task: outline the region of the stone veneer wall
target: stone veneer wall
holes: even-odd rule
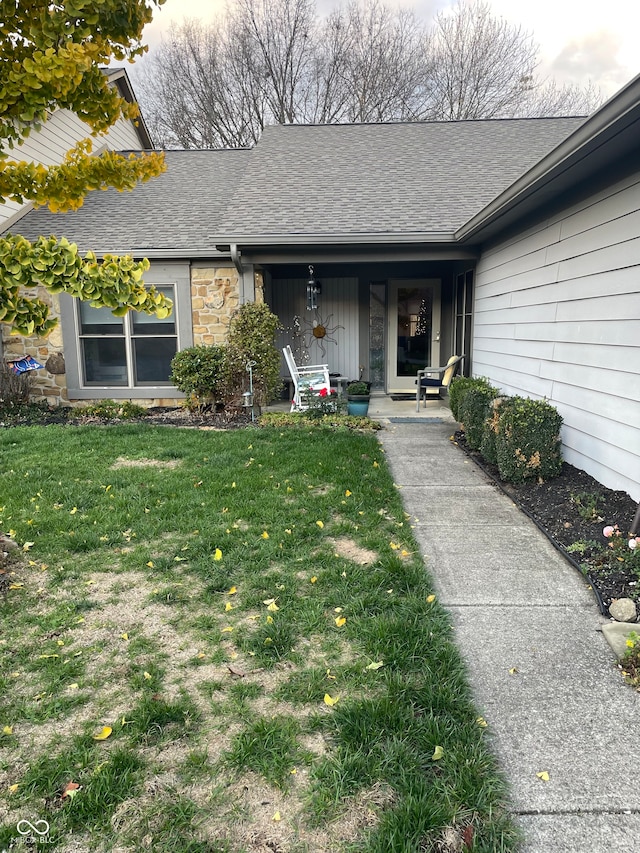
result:
[[[239,305],[239,288],[238,273],[234,267],[216,268],[202,268],[194,267],[191,272],[192,315],[193,327],[193,345],[221,344],[226,342],[229,323],[232,314]]]
[[[68,401],[63,350],[62,330],[59,323],[44,339],[34,336],[9,335],[9,326],[1,324],[2,342],[2,356],[5,363],[30,355],[46,368],[29,372],[32,400],[45,400],[51,405],[58,405]],[[29,295],[38,297],[50,306],[50,317],[60,317],[59,300],[57,296],[49,294],[44,288],[38,287],[35,291],[31,290]]]
[[[193,345],[223,344],[226,340],[229,323],[232,314],[239,305],[239,286],[238,273],[234,267],[213,268],[195,267],[191,271],[191,288],[193,339]],[[10,336],[8,326],[2,325],[3,343],[2,350],[4,361],[16,360],[25,355],[31,355],[46,368],[30,372],[31,394],[33,400],[45,400],[52,405],[66,404],[70,402],[67,392],[61,325],[57,325],[46,338]],[[59,299],[49,294],[44,288],[37,288],[37,295],[50,306],[50,316],[60,317]],[[132,401],[146,406],[175,404],[178,398],[138,398],[131,396]],[[262,293],[262,276],[258,274],[258,296]],[[152,282],[152,269],[148,279]]]

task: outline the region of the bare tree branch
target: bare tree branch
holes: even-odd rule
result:
[[[590,113],[602,99],[595,87],[558,86],[553,80],[540,80],[537,75],[539,49],[531,34],[493,15],[486,0],[462,0],[451,10],[437,15],[430,30],[409,10],[392,8],[380,0],[350,0],[323,19],[317,19],[315,0],[237,0],[232,10],[209,26],[195,20],[185,20],[142,65],[135,76],[145,117],[156,140],[164,147],[205,148],[253,146],[266,124],[444,120],[578,114]]]

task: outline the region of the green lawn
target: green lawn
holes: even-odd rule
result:
[[[488,745],[486,725],[474,708],[447,614],[438,603],[375,436],[318,427],[250,429],[220,432],[127,425],[104,427],[41,427],[0,429],[0,527],[20,545],[0,576],[0,849],[16,841],[20,820],[48,821],[47,849],[67,852],[152,850],[161,853],[240,853],[266,849],[288,853],[514,850],[517,834],[504,807],[505,789]]]

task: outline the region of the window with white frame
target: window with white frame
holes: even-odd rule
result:
[[[93,308],[88,302],[78,302],[78,320],[82,384],[87,387],[110,385],[120,386],[163,385],[169,381],[171,360],[177,351],[177,331],[175,286],[157,286],[157,290],[174,302],[174,309],[170,315],[163,319],[141,312],[131,311],[123,317],[115,317],[109,308]]]

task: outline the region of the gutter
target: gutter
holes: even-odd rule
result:
[[[282,246],[351,245],[374,244],[372,245],[400,243],[404,244],[411,243],[417,244],[428,243],[455,244],[458,240],[456,234],[452,232],[413,232],[381,233],[358,233],[326,235],[312,234],[301,234],[297,235],[285,234],[257,234],[234,235],[231,243],[231,238],[223,236],[215,236],[216,246],[234,247],[241,244],[247,246]]]
[[[629,116],[629,123],[634,120],[633,111],[637,115],[639,107],[638,98],[640,87],[640,76],[639,74],[590,117],[575,131],[533,167],[455,232],[455,240],[460,241],[468,240],[539,190],[559,174],[567,170],[586,157],[606,141],[607,131],[618,132],[612,130]]]

